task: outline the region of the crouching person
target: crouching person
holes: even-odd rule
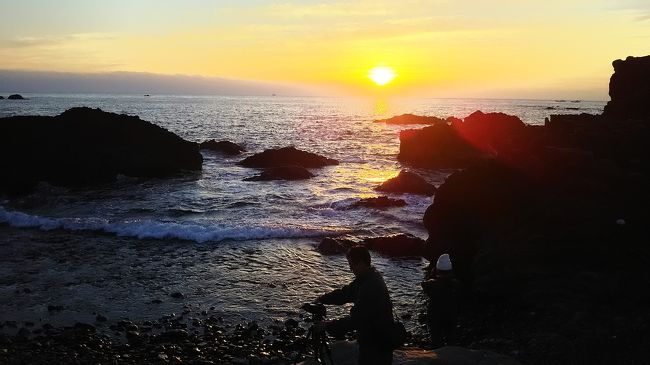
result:
[[[453,344],[454,340],[454,333],[456,326],[458,314],[458,302],[460,287],[460,283],[454,276],[450,259],[449,254],[443,254],[437,260],[436,265],[426,277],[426,280],[421,283],[422,288],[429,298],[427,313],[427,323],[431,340],[431,345],[433,349]]]
[[[324,322],[319,326],[318,331],[325,330],[334,334],[344,333],[353,330],[357,330],[357,340],[359,348],[359,365],[383,365],[392,363],[392,347],[390,338],[393,325],[392,305],[386,285],[381,274],[372,266],[369,252],[365,247],[355,246],[350,249],[346,255],[350,269],[356,278],[349,284],[317,298],[317,303],[341,305],[347,303],[354,303],[349,315],[340,319]]]

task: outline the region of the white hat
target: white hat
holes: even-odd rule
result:
[[[449,254],[442,254],[438,259],[436,265],[436,269],[442,271],[448,271],[452,270],[452,264],[450,260]]]

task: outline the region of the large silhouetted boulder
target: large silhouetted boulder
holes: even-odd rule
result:
[[[459,136],[457,131],[451,126],[443,123],[434,125],[417,130],[413,129],[407,130],[400,132],[400,150],[397,157],[400,162],[415,166],[433,168],[453,168],[466,166],[483,155],[481,151],[471,145]]]
[[[205,141],[199,144],[199,148],[202,150],[208,150],[222,153],[228,155],[237,155],[246,150],[237,144],[233,142],[227,141],[217,141],[213,139],[211,140]]]
[[[54,117],[38,116],[19,116],[0,119],[0,170],[7,172],[0,183],[0,191],[8,193],[29,192],[39,180],[62,186],[81,186],[111,181],[118,175],[138,177],[165,177],[186,170],[201,170],[202,160],[197,144],[184,140],[173,133],[137,117],[104,112],[98,109],[74,108]]]
[[[465,167],[481,158],[505,155],[509,156],[519,153],[519,149],[527,147],[526,142],[528,135],[525,124],[518,117],[500,113],[484,113],[480,111],[476,111],[462,120],[450,117],[446,123],[440,123],[418,130],[408,130],[400,132],[400,151],[398,155],[398,160],[411,165],[432,168],[456,168]]]
[[[27,100],[22,95],[18,94],[11,94],[13,95],[9,95],[7,99],[10,100]]]
[[[434,194],[436,190],[435,186],[429,183],[417,174],[404,170],[402,170],[396,177],[389,179],[376,187],[376,190],[381,191],[397,193],[406,193],[430,196]]]
[[[476,111],[468,116],[461,122],[456,122],[451,125],[458,131],[460,136],[471,145],[480,150],[492,155],[497,155],[503,151],[508,151],[513,148],[516,148],[521,139],[525,129],[525,125],[518,117],[501,113],[484,113],[480,111]]]
[[[650,56],[638,57],[633,57],[629,56],[624,60],[617,60],[613,62],[614,72],[610,79],[609,88],[609,94],[611,99],[605,107],[604,112],[605,116],[617,118],[646,118],[650,117]]]
[[[4,97],[2,96],[0,96],[0,100],[4,99]]]
[[[259,181],[282,180],[301,180],[308,179],[315,176],[303,167],[299,166],[280,166],[278,167],[272,167],[264,169],[261,174],[251,177],[243,179],[246,181]]]
[[[248,157],[238,164],[248,167],[256,167],[260,168],[284,166],[288,165],[299,166],[306,168],[318,168],[330,165],[338,165],[339,161],[312,153],[296,149],[295,147],[283,147],[285,148],[272,149],[266,150]]]
[[[450,175],[437,191],[433,203],[427,208],[423,220],[425,226],[429,232],[429,238],[427,242],[428,256],[437,257],[444,253],[450,253],[454,261],[455,268],[460,277],[467,278],[471,276],[471,265],[479,248],[480,240],[515,228],[520,221],[526,219],[528,209],[533,209],[533,185],[518,171],[493,160],[487,160],[475,164],[466,169]]]
[[[395,116],[390,118],[384,119],[375,120],[374,122],[379,123],[394,124],[398,125],[419,124],[427,124],[431,125],[439,123],[445,123],[445,120],[434,116],[422,116],[411,114],[402,114],[404,115]]]

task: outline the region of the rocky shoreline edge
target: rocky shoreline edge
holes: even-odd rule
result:
[[[221,364],[295,364],[312,356],[307,334],[311,319],[301,314],[297,317],[275,322],[267,326],[252,322],[236,324],[226,323],[223,318],[211,314],[215,308],[194,311],[186,304],[181,314],[170,313],[155,320],[135,321],[127,319],[112,321],[98,313],[93,324],[78,322],[71,326],[55,327],[47,323],[39,325],[29,322],[3,321],[0,326],[0,363],[13,364],[50,364],[54,363],[97,364],[113,363],[128,364],[152,363]],[[425,337],[409,335],[407,346],[425,347],[427,343]],[[346,340],[355,340],[350,335]],[[52,306],[51,311],[58,310]]]

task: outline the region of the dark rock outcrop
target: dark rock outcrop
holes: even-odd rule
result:
[[[363,198],[358,201],[354,202],[350,207],[361,207],[379,209],[385,209],[391,207],[401,207],[407,205],[405,201],[401,199],[393,199],[386,196],[378,196],[380,197]]]
[[[299,166],[281,166],[277,167],[272,167],[264,169],[261,174],[244,179],[244,181],[259,181],[282,180],[301,180],[308,179],[314,177],[313,174],[303,167]]]
[[[425,241],[419,238],[409,234],[396,234],[387,236],[367,238],[363,240],[363,244],[370,250],[375,251],[388,256],[397,257],[421,257],[424,253]]]
[[[458,135],[458,132],[451,125],[443,124],[437,124],[432,126],[427,127],[417,130],[411,129],[400,132],[400,150],[397,158],[401,162],[414,166],[436,168],[453,168],[466,166],[484,154],[479,150],[472,146]]]
[[[481,158],[504,155],[509,155],[526,145],[521,143],[527,135],[527,129],[523,122],[517,117],[501,113],[484,113],[477,111],[463,119],[449,118],[449,123],[441,123],[418,130],[408,130],[400,132],[400,151],[397,159],[402,162],[416,166],[435,168],[454,168],[465,167]]]
[[[0,119],[0,171],[12,171],[0,181],[0,192],[17,194],[29,192],[39,180],[62,186],[82,186],[112,181],[118,174],[136,177],[165,177],[186,170],[201,170],[202,160],[197,144],[186,141],[173,133],[137,117],[104,112],[98,109],[74,108],[54,117],[36,116],[19,116]]]
[[[237,144],[229,141],[217,141],[213,139],[211,140],[205,141],[199,144],[199,148],[202,150],[208,150],[223,153],[227,155],[237,155],[241,153],[241,152],[245,152],[245,149]]]
[[[354,240],[350,238],[342,237],[324,237],[316,247],[317,251],[324,255],[330,255],[345,254],[351,247],[361,242]]]
[[[435,186],[426,182],[423,178],[416,174],[405,170],[402,170],[396,177],[389,179],[375,188],[376,190],[397,193],[406,193],[430,196],[434,194],[436,190]]]
[[[476,111],[465,118],[462,123],[460,121],[452,124],[462,138],[474,147],[480,150],[493,155],[502,153],[518,147],[519,142],[525,129],[525,125],[518,117],[509,115],[502,113],[484,113],[480,111]]]
[[[630,57],[623,60],[618,59],[613,62],[614,72],[610,79],[609,88],[609,94],[611,98],[604,110],[604,115],[621,119],[636,118],[650,118],[650,56],[638,57]]]
[[[402,125],[415,124],[429,124],[431,125],[441,123],[445,123],[445,120],[437,117],[431,116],[422,116],[411,114],[402,114],[404,115],[395,116],[390,118],[384,119],[375,120],[374,123],[381,123]]]
[[[10,100],[27,100],[22,95],[18,94],[11,94],[13,95],[9,95],[7,99]]]
[[[255,167],[260,168],[284,166],[290,165],[299,166],[306,168],[318,168],[330,165],[338,165],[339,161],[312,153],[296,149],[295,147],[283,147],[285,148],[272,149],[266,150],[248,157],[238,164],[247,167]]]
[[[2,96],[0,96],[0,100],[4,99],[4,97]]]
[[[410,234],[405,234],[402,233],[384,236],[360,238],[346,237],[324,237],[316,247],[317,251],[325,255],[333,255],[346,253],[350,247],[357,245],[365,246],[368,250],[375,251],[387,256],[396,257],[421,257],[425,252],[425,241]]]

